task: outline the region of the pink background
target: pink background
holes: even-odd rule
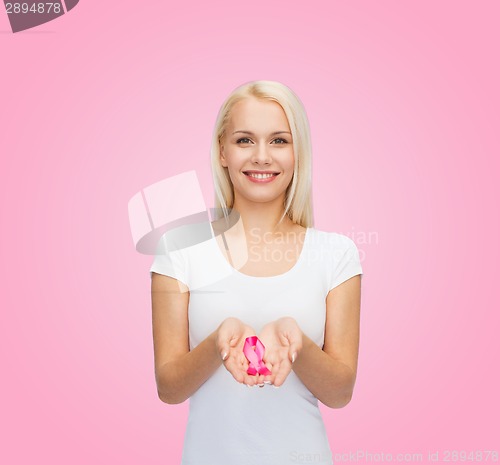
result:
[[[293,88],[307,109],[312,131],[316,228],[349,234],[359,246],[363,263],[362,330],[358,379],[352,402],[342,410],[322,409],[334,453],[403,454],[421,453],[426,464],[428,452],[463,451],[499,450],[499,299],[496,287],[499,250],[499,1],[433,1],[213,2],[109,2],[82,0],[75,9],[53,22],[13,35],[5,13],[0,14],[2,71],[1,130],[1,355],[1,464],[179,464],[189,403],[172,406],[158,400],[154,378],[149,267],[153,258],[134,251],[127,210],[128,200],[144,187],[172,175],[196,169],[208,206],[213,202],[208,156],[215,117],[223,99],[238,85],[253,79],[279,80]]]

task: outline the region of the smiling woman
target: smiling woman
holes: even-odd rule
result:
[[[222,105],[215,126],[211,157],[218,217],[210,224],[212,239],[177,251],[158,252],[151,268],[153,319],[156,380],[160,399],[171,405],[190,399],[190,409],[181,465],[249,464],[270,465],[293,463],[307,455],[320,464],[332,464],[332,455],[318,401],[332,408],[341,408],[350,401],[356,377],[359,340],[359,321],[362,271],[357,248],[351,239],[341,234],[316,230],[313,226],[311,195],[311,145],[306,114],[297,96],[283,84],[271,81],[254,81],[237,88]],[[248,341],[254,341],[250,346],[259,349],[260,360],[248,360]],[[263,364],[257,371],[254,362]]]
[[[220,162],[222,167],[226,168],[230,178],[236,202],[233,208],[240,212],[250,202],[270,202],[277,198],[284,199],[286,190],[292,179],[294,171],[294,156],[292,139],[290,129],[286,115],[282,107],[274,101],[264,100],[253,97],[249,97],[234,104],[224,135],[220,139]],[[253,185],[266,186],[262,188]],[[240,136],[245,133],[245,137]]]

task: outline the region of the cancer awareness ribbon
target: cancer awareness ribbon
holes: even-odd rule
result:
[[[262,359],[264,354],[265,347],[264,346],[257,336],[253,336],[246,338],[243,349],[244,354],[249,362],[249,366],[246,372],[250,375],[255,375],[258,373],[262,375],[268,375],[272,374],[270,370],[266,367]]]

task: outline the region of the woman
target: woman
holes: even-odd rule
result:
[[[289,88],[274,81],[254,81],[239,87],[227,98],[219,113],[214,132],[212,148],[212,167],[219,218],[210,225],[211,239],[195,246],[158,253],[151,268],[155,370],[159,398],[172,405],[190,399],[190,409],[181,465],[276,465],[301,462],[332,464],[332,455],[317,400],[332,408],[341,408],[350,401],[356,379],[359,339],[361,268],[358,251],[353,241],[344,235],[316,230],[313,226],[311,199],[311,151],[308,121],[301,102]],[[257,336],[265,348],[262,359],[271,374],[249,374],[249,362],[243,350],[246,337]],[[212,279],[203,281],[201,275]]]

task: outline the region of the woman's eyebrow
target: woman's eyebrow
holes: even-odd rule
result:
[[[240,133],[251,135],[255,135],[255,134],[249,131],[242,130],[238,130],[238,131],[233,132],[233,134]],[[284,133],[292,135],[291,134],[289,131],[277,131],[272,133],[269,135],[273,135],[284,134]]]

